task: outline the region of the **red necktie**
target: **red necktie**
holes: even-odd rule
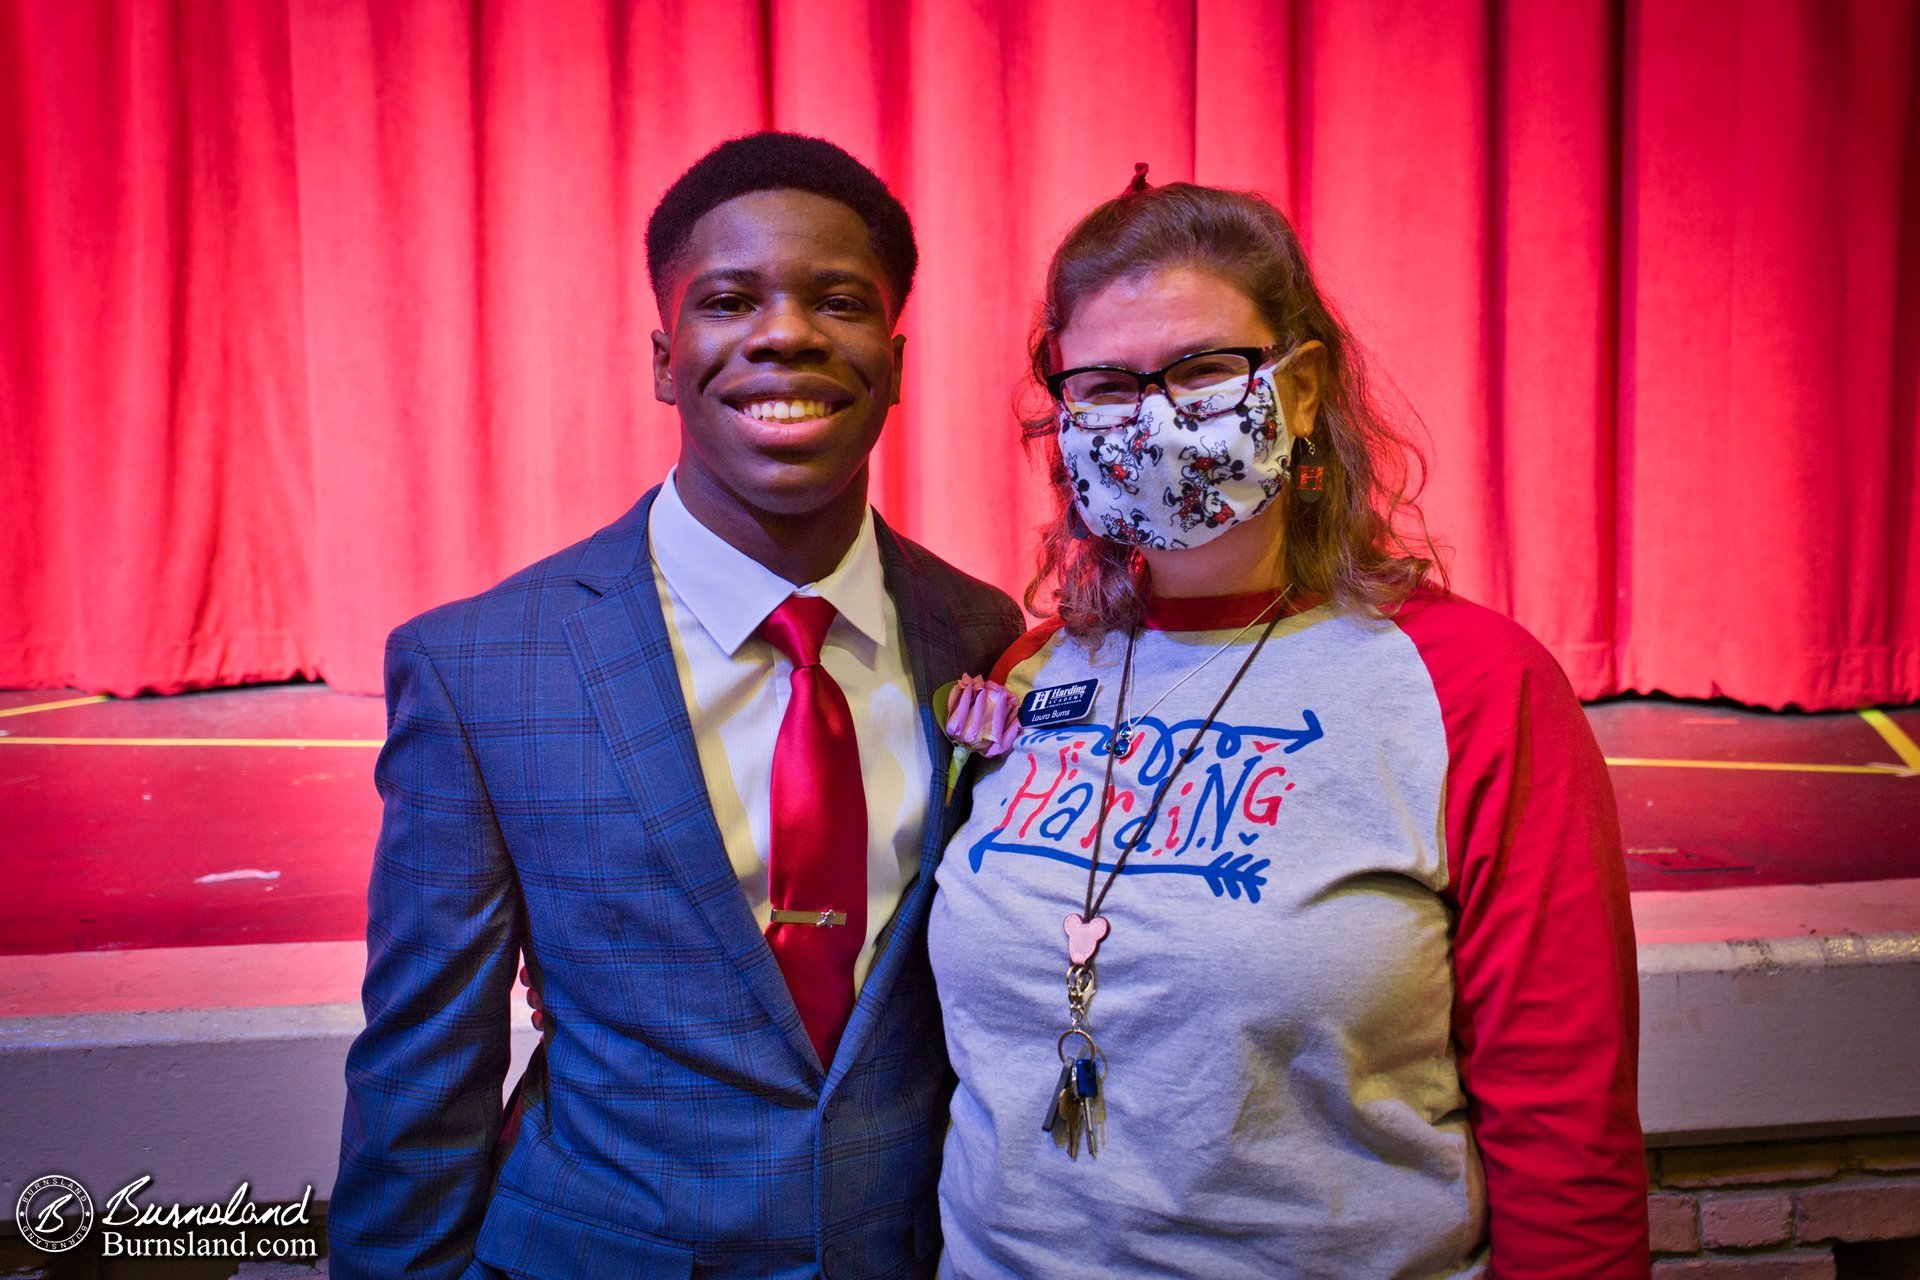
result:
[[[820,664],[821,646],[837,612],[823,597],[793,595],[763,621],[757,633],[792,663],[791,694],[776,740],[771,783],[769,897],[776,914],[803,913],[822,921],[831,913],[844,913],[842,923],[771,923],[766,936],[823,1066],[829,1066],[854,1005],[853,970],[867,933],[867,807],[851,711],[843,691]]]

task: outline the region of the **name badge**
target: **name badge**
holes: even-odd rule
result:
[[[1099,682],[1094,679],[1071,684],[1035,689],[1026,695],[1021,704],[1018,717],[1021,726],[1034,728],[1074,722],[1085,718],[1091,711]]]

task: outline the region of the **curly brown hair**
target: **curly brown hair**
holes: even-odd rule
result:
[[[1327,352],[1314,459],[1326,466],[1323,501],[1307,504],[1284,492],[1284,563],[1299,599],[1328,599],[1342,610],[1377,617],[1407,596],[1435,568],[1438,557],[1415,502],[1426,460],[1409,436],[1385,412],[1372,392],[1363,352],[1321,293],[1290,223],[1275,206],[1259,194],[1178,182],[1150,188],[1137,180],[1125,193],[1093,209],[1068,233],[1049,264],[1041,310],[1029,343],[1031,383],[1043,396],[1021,418],[1028,447],[1042,449],[1056,503],[1056,517],[1043,529],[1036,573],[1024,595],[1029,611],[1056,614],[1069,634],[1081,637],[1137,626],[1150,592],[1144,561],[1133,549],[1090,533],[1078,517],[1058,438],[1056,408],[1044,391],[1057,341],[1078,305],[1113,282],[1175,266],[1206,270],[1234,283],[1247,294],[1284,347],[1318,339]]]

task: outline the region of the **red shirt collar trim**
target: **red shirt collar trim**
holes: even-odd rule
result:
[[[1276,597],[1271,588],[1239,594],[1205,597],[1154,598],[1147,606],[1142,623],[1148,629],[1168,631],[1205,631],[1245,627],[1266,611]],[[1279,612],[1293,612],[1284,604]]]

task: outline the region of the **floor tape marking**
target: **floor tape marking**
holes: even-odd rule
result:
[[[60,709],[101,703],[111,700],[105,695],[95,695],[24,706],[0,709],[0,718],[10,717]]]
[[[1889,722],[1892,732],[1899,735],[1899,742],[1888,739],[1901,755],[1905,765],[1879,764],[1860,765],[1622,757],[1607,757],[1604,762],[1613,767],[1646,767],[1844,774],[1900,778],[1920,777],[1920,748]],[[11,745],[25,746],[231,748],[345,748],[377,749],[384,745],[383,740],[359,739],[64,737],[12,736],[0,734],[0,747]],[[1864,717],[1879,713],[1861,713]]]
[[[1807,763],[1732,761],[1607,757],[1605,763],[1615,767],[1658,767],[1864,775],[1897,778],[1909,778],[1920,774],[1920,770],[1889,764],[1850,765]]]
[[[1877,709],[1869,709],[1858,712],[1862,719],[1875,729],[1900,758],[1908,770],[1920,770],[1920,744],[1916,744],[1885,712]]]

